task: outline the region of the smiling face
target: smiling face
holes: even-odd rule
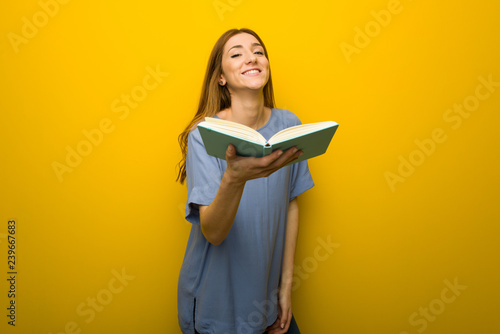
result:
[[[224,47],[222,59],[222,73],[218,81],[223,85],[226,84],[231,93],[243,89],[262,90],[266,84],[269,78],[269,62],[265,55],[264,49],[257,39],[253,35],[245,33],[240,33],[230,38],[227,42]]]

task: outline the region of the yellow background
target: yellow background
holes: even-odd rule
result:
[[[301,269],[293,294],[294,314],[303,333],[375,334],[440,333],[500,333],[500,323],[496,320],[500,306],[498,258],[500,254],[499,231],[499,125],[500,87],[496,87],[459,126],[443,119],[454,105],[473,101],[481,77],[500,83],[499,2],[495,0],[466,1],[380,1],[264,1],[260,0],[180,1],[74,1],[50,7],[46,22],[39,1],[4,1],[0,6],[0,94],[1,201],[0,207],[1,333],[178,333],[176,299],[177,279],[190,227],[183,217],[186,189],[175,182],[176,164],[181,157],[176,138],[195,112],[209,52],[218,37],[229,28],[250,27],[262,37],[269,51],[278,107],[291,110],[305,122],[333,120],[341,124],[326,155],[309,160],[316,186],[300,197],[301,223],[296,262]],[[7,220],[17,220],[17,316],[15,328],[7,324]],[[82,131],[97,129],[106,118],[113,126],[72,171],[63,173],[61,183],[52,167],[54,162],[66,164],[67,146],[75,149],[87,139]],[[127,116],[113,111],[112,104],[124,94],[139,93],[148,69],[169,72]],[[425,155],[419,154],[416,139],[428,143],[435,129],[441,129],[447,139]],[[387,172],[397,175],[402,160],[412,158],[420,164],[391,186],[386,178]],[[77,311],[91,299],[105,301],[92,318]],[[397,8],[385,26],[375,22],[373,12]],[[318,256],[319,239],[337,244],[333,254]],[[113,277],[123,270],[130,279],[123,285]],[[447,288],[446,281],[463,286],[457,295]],[[358,50],[347,57],[340,46],[348,44]],[[23,26],[35,19],[39,23],[36,33]],[[368,27],[369,43],[356,34]],[[419,313],[430,308],[427,318]]]

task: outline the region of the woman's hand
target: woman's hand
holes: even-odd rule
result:
[[[283,334],[287,332],[289,328],[292,317],[291,296],[291,288],[284,288],[280,287],[278,300],[279,304],[279,312],[277,320],[270,326],[266,329],[269,334]]]
[[[226,159],[227,165],[226,172],[231,182],[240,183],[244,183],[249,180],[268,176],[284,166],[298,158],[303,152],[298,150],[295,146],[284,152],[282,150],[278,150],[264,157],[258,158],[237,156],[236,151],[233,145],[229,145],[226,151]]]
[[[268,176],[287,164],[298,158],[303,152],[294,147],[289,149],[285,152],[278,150],[265,157],[258,158],[237,156],[236,151],[233,145],[229,145],[226,151],[226,155],[227,167],[222,179],[216,196],[212,203],[208,206],[200,206],[199,210],[200,214],[200,222],[202,233],[209,242],[216,246],[222,243],[228,234],[233,223],[243,191],[246,181],[262,177]]]

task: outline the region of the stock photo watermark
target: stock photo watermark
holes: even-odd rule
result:
[[[320,262],[323,262],[329,259],[334,252],[334,250],[340,247],[340,244],[331,241],[331,236],[329,235],[325,240],[320,237],[316,239],[318,243],[313,252],[313,256],[309,256],[302,261],[301,265],[294,265],[294,273],[292,285],[292,292],[298,289],[303,281],[309,278],[311,274],[317,270]]]
[[[438,145],[446,142],[448,138],[447,131],[441,127],[437,127],[432,130],[427,138],[413,140],[416,148],[406,155],[398,155],[398,166],[395,172],[387,171],[384,174],[385,179],[391,191],[395,192],[397,183],[403,183],[431,156],[436,152]],[[494,75],[490,74],[486,77],[482,76],[478,77],[479,84],[475,88],[474,93],[464,98],[462,103],[456,103],[450,108],[444,111],[442,118],[454,131],[459,129],[462,125],[464,120],[469,118],[480,107],[481,103],[489,99],[500,85],[500,82],[492,80]]]
[[[338,45],[348,64],[352,62],[352,56],[356,54],[360,54],[362,50],[369,46],[373,39],[380,35],[384,28],[386,28],[392,21],[394,17],[402,12],[404,7],[400,0],[389,0],[385,9],[375,10],[371,10],[370,13],[372,19],[365,24],[363,28],[356,26],[353,29],[355,33],[353,37],[352,43],[350,43],[343,41]]]
[[[459,283],[457,277],[455,277],[452,283],[447,279],[444,280],[445,288],[442,289],[439,298],[432,299],[425,307],[419,307],[418,311],[413,312],[408,319],[410,326],[414,327],[418,333],[424,332],[428,327],[429,323],[433,322],[445,311],[447,306],[455,301],[468,287]],[[398,334],[411,334],[407,331],[402,331]]]
[[[17,309],[18,307],[17,302],[18,288],[17,290],[18,273],[17,260],[18,248],[17,244],[18,242],[16,233],[18,232],[18,225],[16,219],[9,219],[7,222],[7,269],[6,273],[7,279],[7,295],[8,299],[7,316],[7,323],[11,326],[16,326]]]
[[[224,16],[226,12],[230,11],[231,13],[235,8],[235,7],[240,5],[243,1],[244,0],[214,0],[212,4],[220,19],[222,21],[224,20]]]
[[[82,321],[87,325],[93,321],[96,317],[96,314],[101,312],[113,301],[115,296],[123,291],[135,277],[130,275],[125,272],[125,268],[122,268],[120,273],[116,269],[111,270],[112,278],[108,281],[107,286],[96,293],[95,296],[87,297],[86,300],[77,305],[75,312],[78,316],[83,318]],[[78,334],[82,332],[82,327],[78,321],[68,321],[65,325],[63,330],[61,331],[54,332],[54,334]],[[47,334],[53,334],[51,331]]]
[[[21,17],[22,25],[19,34],[12,32],[8,32],[7,37],[13,49],[16,54],[20,52],[20,46],[23,44],[27,44],[38,35],[39,31],[45,27],[49,22],[52,19],[59,13],[62,5],[68,4],[71,0],[40,0],[38,3],[39,9],[29,18],[25,16]]]
[[[117,128],[112,119],[106,117],[100,120],[97,127],[90,129],[84,129],[81,131],[84,138],[79,141],[76,145],[72,146],[68,145],[65,147],[66,155],[63,162],[55,161],[52,162],[52,168],[59,182],[63,182],[65,173],[70,173],[83,162],[84,158],[90,155],[96,147],[102,144],[106,136],[112,133]],[[118,119],[122,121],[129,117],[131,111],[135,109],[148,97],[149,93],[159,87],[159,86],[169,74],[161,70],[158,64],[155,69],[149,66],[145,69],[147,73],[143,78],[141,84],[133,87],[129,93],[122,93],[119,98],[113,100],[110,107],[112,112],[117,114]]]
[[[326,240],[320,237],[316,238],[317,244],[313,251],[313,255],[303,259],[300,265],[294,265],[294,272],[292,286],[292,291],[295,291],[299,288],[303,281],[308,279],[318,268],[320,263],[326,261],[334,254],[335,250],[340,247],[340,243],[333,243],[329,234],[326,239]],[[240,317],[237,318],[238,327],[236,334],[241,334],[254,333],[253,329],[261,326],[266,320],[266,315],[270,314],[274,308],[278,306],[278,288],[271,292],[271,300],[261,300],[263,301],[254,300],[253,303],[255,310],[249,314],[246,320]],[[227,334],[235,334],[233,333],[224,333]]]

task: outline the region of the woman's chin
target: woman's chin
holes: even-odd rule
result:
[[[266,83],[267,82],[259,82],[257,83],[245,85],[247,89],[256,90],[261,90],[265,87]]]

